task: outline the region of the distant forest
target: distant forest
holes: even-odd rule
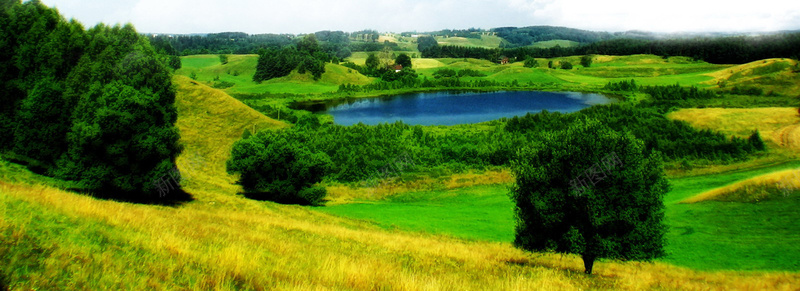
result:
[[[650,54],[665,56],[685,56],[713,63],[738,64],[769,58],[800,58],[800,32],[779,32],[756,36],[716,35],[664,35],[635,31],[611,33],[590,31],[561,27],[535,26],[521,28],[507,27],[484,30],[474,28],[462,30],[446,30],[424,33],[404,32],[399,35],[405,37],[420,36],[417,41],[422,57],[439,58],[475,58],[496,61],[503,55],[513,61],[523,61],[527,58],[546,58],[592,54],[615,55]],[[251,54],[294,46],[301,40],[302,36],[287,34],[261,34],[251,35],[239,32],[228,32],[203,35],[148,35],[154,47],[170,55],[219,54]],[[394,51],[403,51],[396,42],[379,42],[379,33],[373,29],[354,32],[322,31],[314,33],[322,51],[339,59],[347,58],[354,52],[374,52],[388,48]],[[435,41],[436,36],[453,37],[480,38],[486,35],[495,35],[503,39],[499,48],[484,48],[440,45]],[[532,43],[550,40],[566,40],[580,43],[578,47],[533,48]]]

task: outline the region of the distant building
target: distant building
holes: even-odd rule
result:
[[[396,73],[398,73],[402,71],[403,70],[403,66],[398,64],[394,66],[394,69]]]
[[[505,56],[501,56],[498,60],[498,62],[502,65],[508,64],[509,62],[509,58]]]

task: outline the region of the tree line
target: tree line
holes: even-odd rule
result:
[[[27,165],[34,171],[74,182],[81,188],[102,196],[138,199],[159,199],[155,181],[173,173],[176,168],[175,159],[181,151],[178,129],[174,126],[177,116],[168,57],[160,54],[131,26],[109,26],[101,24],[87,30],[75,20],[67,21],[56,11],[35,0],[24,3],[14,0],[4,0],[0,6],[0,36],[4,48],[0,53],[0,148],[7,158]]]
[[[259,171],[278,168],[263,166],[233,166],[254,161],[268,161],[272,159],[258,157],[269,154],[261,143],[278,143],[267,147],[284,148],[301,148],[302,155],[317,154],[313,164],[325,169],[312,171],[320,177],[303,179],[310,181],[319,181],[326,179],[333,181],[350,182],[374,179],[376,173],[398,156],[407,155],[414,160],[414,166],[411,170],[419,172],[442,170],[457,172],[467,169],[481,169],[491,166],[508,166],[522,147],[555,132],[564,132],[574,125],[587,120],[596,120],[613,130],[628,133],[642,141],[642,149],[648,153],[657,152],[668,161],[687,163],[708,160],[723,162],[747,159],[751,154],[764,150],[763,143],[757,133],[749,139],[730,137],[708,130],[699,130],[682,121],[670,120],[656,109],[626,104],[614,104],[592,107],[573,113],[566,114],[547,111],[490,122],[493,129],[480,131],[454,132],[435,130],[421,126],[413,126],[399,122],[369,126],[362,124],[347,126],[320,123],[314,115],[302,115],[293,129],[268,134],[244,135],[240,146],[233,147],[235,154],[229,164],[230,171],[244,175],[250,170],[257,179],[275,178]],[[269,192],[272,186],[251,188],[260,197],[270,197],[262,192]],[[242,180],[240,183],[259,184],[255,182]],[[312,187],[312,183],[294,187]]]
[[[653,54],[665,57],[674,56],[685,56],[711,63],[722,64],[740,64],[770,58],[800,58],[800,33],[781,33],[772,35],[754,36],[702,37],[686,39],[671,39],[661,40],[624,38],[604,40],[568,48],[557,46],[550,48],[516,47],[512,48],[498,48],[494,49],[475,47],[449,46],[440,46],[433,37],[421,37],[418,41],[418,48],[424,58],[470,58],[483,59],[496,62],[500,56],[505,56],[514,61],[523,61],[529,57],[542,58],[548,58],[595,54],[613,55]]]

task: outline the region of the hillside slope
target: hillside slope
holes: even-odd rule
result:
[[[339,218],[306,208],[249,200],[235,194],[239,188],[228,184],[234,179],[223,172],[224,163],[231,145],[245,129],[260,125],[266,128],[280,128],[286,125],[257,114],[224,94],[183,77],[176,77],[174,81],[178,89],[179,125],[186,148],[179,160],[179,167],[189,178],[186,189],[196,200],[179,206],[140,205],[99,199],[44,185],[24,168],[1,161],[3,176],[33,177],[25,181],[0,181],[0,280],[14,290],[42,289],[93,290],[290,290],[329,289],[370,290],[381,289],[404,290],[502,290],[653,289],[792,289],[800,282],[800,274],[781,272],[700,272],[659,263],[624,263],[605,261],[596,264],[596,276],[582,275],[582,263],[576,256],[526,253],[508,244],[460,240],[452,237],[385,229],[366,222]]]
[[[715,79],[704,82],[705,84],[714,85],[722,89],[735,87],[748,88],[762,88],[765,95],[770,93],[788,96],[797,96],[800,91],[800,62],[789,59],[767,59],[735,66],[707,74]]]

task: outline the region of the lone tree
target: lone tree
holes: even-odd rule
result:
[[[538,62],[535,58],[529,57],[524,62],[524,67],[531,68],[539,67],[538,66]]]
[[[663,195],[668,191],[669,185],[663,174],[662,162],[657,154],[647,151],[643,143],[628,133],[624,134],[612,130],[595,120],[579,120],[564,132],[546,134],[540,142],[521,148],[512,162],[512,169],[517,181],[510,195],[515,204],[517,220],[515,246],[530,251],[549,251],[582,255],[586,274],[591,274],[594,261],[599,258],[626,260],[649,260],[663,256],[666,227],[662,222],[664,215]]]

